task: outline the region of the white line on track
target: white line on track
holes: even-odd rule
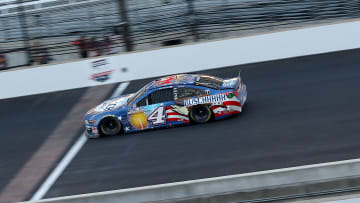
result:
[[[66,168],[70,163],[86,142],[87,140],[86,135],[82,134],[71,148],[57,166],[47,178],[45,181],[33,196],[30,201],[34,201],[42,199],[51,187]]]
[[[87,140],[86,135],[85,137],[84,132],[78,139],[75,143],[66,154],[60,162],[47,178],[42,184],[30,200],[31,201],[36,201],[42,199],[67,167],[78,153],[85,144]],[[119,85],[112,95],[111,98],[121,95],[129,84],[131,83],[127,82],[124,82]]]
[[[128,86],[129,84],[129,82],[124,82],[120,84],[113,93],[111,97],[112,98],[116,97],[121,95]]]

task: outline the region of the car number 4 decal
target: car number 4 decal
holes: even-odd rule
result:
[[[165,108],[164,106],[160,106],[154,110],[148,117],[148,120],[152,122],[153,125],[158,125],[165,124],[166,119],[165,118]]]

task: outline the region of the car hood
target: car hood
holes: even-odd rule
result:
[[[89,110],[86,115],[100,113],[108,111],[112,111],[117,109],[122,108],[127,106],[127,102],[129,98],[130,98],[135,94],[126,94],[128,95],[123,95],[119,97],[117,97],[107,100],[103,102],[97,106]]]

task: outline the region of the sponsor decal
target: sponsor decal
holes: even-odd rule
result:
[[[222,86],[223,87],[227,88],[232,87],[235,85],[236,79],[232,79],[228,80],[224,80]]]
[[[99,135],[97,127],[92,127],[92,130],[93,134],[97,135],[98,133]]]
[[[85,124],[87,125],[91,125],[97,122],[95,121],[97,120],[85,120]]]
[[[105,66],[109,64],[106,59],[102,59],[100,60],[94,61],[92,62],[91,67],[95,70],[101,69],[107,67]]]
[[[196,98],[185,100],[184,101],[184,106],[190,106],[200,104],[204,104],[208,103],[215,104],[220,104],[227,99],[226,95],[224,94],[220,94],[216,95],[213,95],[207,96]]]
[[[188,107],[175,105],[167,106],[162,103],[152,105],[139,107],[128,109],[128,119],[131,129],[138,130],[142,130],[150,128],[156,128],[162,125],[170,124],[168,122],[175,122],[177,125],[180,122],[185,123],[189,123],[188,113]]]
[[[102,59],[94,61],[91,62],[91,66],[92,72],[90,76],[90,79],[98,82],[104,82],[110,79],[112,74],[113,74],[114,70],[110,68],[110,64],[107,59]]]
[[[227,97],[230,99],[234,97],[234,94],[231,92],[227,94]]]
[[[148,127],[147,117],[145,113],[143,112],[139,112],[134,114],[133,114],[129,116],[129,121],[131,125],[132,126],[137,129],[143,130],[144,129]]]
[[[91,80],[94,80],[100,82],[104,82],[108,80],[109,78],[110,80],[111,75],[113,71],[114,70],[111,70],[109,71],[98,73],[91,75]]]
[[[170,76],[163,78],[160,80],[155,81],[155,84],[159,86],[164,85],[170,84],[175,81],[176,77],[175,75],[171,76]]]
[[[108,105],[107,105],[104,110],[107,111],[111,111],[112,110],[116,107],[116,103],[112,103]]]
[[[130,109],[128,109],[128,114],[132,114],[137,113],[141,111],[140,107],[134,107]]]

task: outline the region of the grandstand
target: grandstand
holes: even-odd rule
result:
[[[265,0],[216,0],[126,0],[127,8],[122,10],[128,15],[131,40],[136,50],[145,50],[174,44],[208,40],[234,36],[247,35],[256,32],[270,31],[313,24],[332,22],[347,19],[359,18],[359,0],[275,0],[271,1]],[[124,43],[121,18],[119,4],[119,0],[5,0],[0,3],[0,52],[6,53],[10,67],[22,66],[28,63],[26,47],[35,43],[39,43],[47,47],[52,58],[55,62],[59,62],[79,58],[77,47],[71,44],[78,36],[96,37],[101,38],[105,35],[113,35],[116,42],[112,45],[122,52],[126,51]]]

